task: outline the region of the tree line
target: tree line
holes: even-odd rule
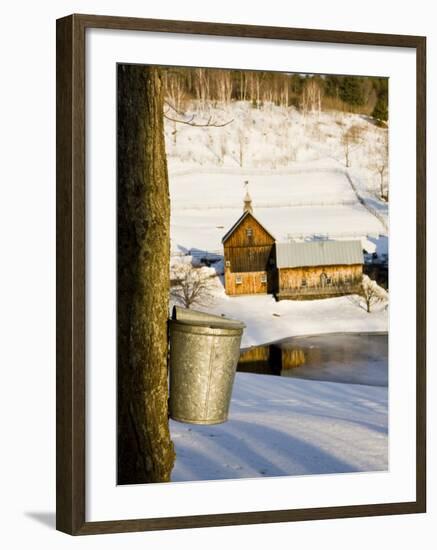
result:
[[[169,105],[177,111],[183,112],[188,101],[195,99],[202,107],[211,102],[229,103],[233,101],[249,101],[256,108],[262,107],[264,103],[271,103],[281,106],[293,106],[306,112],[311,112],[331,109],[369,115],[381,122],[388,122],[388,79],[379,77],[320,75],[310,75],[264,71],[230,70],[226,69],[163,67],[162,72],[165,84],[166,96]]]

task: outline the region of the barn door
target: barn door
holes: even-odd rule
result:
[[[324,288],[327,286],[327,276],[325,272],[322,272],[320,276],[320,285],[323,289]]]

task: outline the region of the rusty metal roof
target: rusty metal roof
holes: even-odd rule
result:
[[[276,243],[276,264],[278,268],[289,268],[311,266],[334,265],[350,265],[363,263],[363,254],[361,240],[339,241],[332,241],[326,240],[322,241],[280,243]]]

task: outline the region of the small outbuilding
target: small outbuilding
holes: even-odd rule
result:
[[[280,243],[276,243],[276,265],[278,278],[276,295],[277,299],[293,299],[320,298],[328,296],[338,296],[360,292],[363,272],[363,255],[362,246],[360,240],[340,241],[333,241],[326,240],[322,241]]]

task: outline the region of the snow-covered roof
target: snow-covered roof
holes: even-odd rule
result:
[[[295,242],[287,243],[276,243],[276,264],[278,268],[290,268],[308,266],[337,265],[350,265],[363,263],[363,255],[361,242],[359,240],[343,241],[315,241],[299,243]]]

